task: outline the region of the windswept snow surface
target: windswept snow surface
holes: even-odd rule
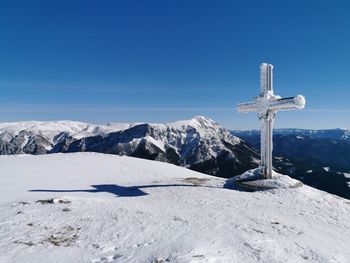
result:
[[[314,262],[349,262],[350,256],[349,244],[350,230],[350,202],[346,200],[306,186],[257,192],[243,192],[223,187],[226,181],[169,164],[127,157],[89,153],[35,155],[0,156],[0,262],[116,262],[120,263],[131,262],[139,263],[148,262]]]

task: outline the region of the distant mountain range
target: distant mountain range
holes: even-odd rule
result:
[[[343,170],[350,171],[350,143],[349,130],[344,129],[322,130],[310,130],[288,129],[276,129],[273,136],[274,152],[274,156],[282,156],[298,162],[313,162],[311,163],[320,162],[324,166],[329,166],[337,170]],[[259,149],[260,147],[260,131],[231,131],[232,134],[238,136],[254,148]]]
[[[285,173],[295,178],[299,179],[305,183],[312,186],[350,199],[350,181],[349,177],[350,171],[350,131],[346,129],[314,130],[296,129],[275,129],[273,139],[273,152],[274,156],[279,156],[289,159],[293,166]],[[238,136],[253,148],[260,149],[260,132],[256,130],[248,131],[230,131],[233,135]]]
[[[0,154],[38,154],[68,152],[83,152],[87,151],[131,156],[167,162],[187,167],[194,170],[223,177],[232,177],[258,165],[259,156],[257,152],[240,139],[221,127],[211,119],[199,116],[190,120],[164,124],[129,124],[117,123],[105,125],[96,125],[77,122],[64,121],[50,122],[29,122],[7,123],[0,124]]]
[[[259,165],[259,150],[260,138],[259,131],[228,131],[209,118],[199,116],[189,120],[165,124],[137,123],[113,123],[105,125],[98,125],[69,121],[39,122],[35,121],[11,123],[0,123],[0,155],[17,154],[42,154],[76,152],[96,152],[130,156],[166,162],[186,167],[190,169],[221,177],[232,177]],[[350,199],[349,177],[350,171],[350,142],[349,131],[344,129],[324,130],[279,129],[274,131],[274,170],[289,175],[315,187]]]
[[[287,128],[285,129],[274,129],[273,134],[276,135],[280,135],[284,136],[288,135],[305,136],[314,139],[330,139],[346,141],[346,142],[350,143],[350,130],[348,129],[326,129],[322,130],[300,129],[293,129]],[[231,133],[236,136],[247,139],[251,138],[255,136],[260,136],[260,130],[248,130],[244,131],[236,130],[232,130]]]
[[[13,154],[43,154],[52,152],[58,143],[62,141],[63,138],[69,137],[73,140],[96,135],[105,135],[111,132],[129,128],[137,124],[114,123],[103,125],[88,124],[86,123],[70,121],[49,121],[45,122],[41,121],[29,121],[23,122],[0,123],[0,155]]]

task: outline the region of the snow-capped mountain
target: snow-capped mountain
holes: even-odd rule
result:
[[[190,120],[181,121],[165,124],[120,124],[98,125],[67,121],[49,122],[32,122],[4,123],[0,125],[0,154],[18,154],[22,153],[37,154],[65,152],[80,152],[84,151],[133,156],[143,158],[168,162],[178,165],[185,166],[195,170],[210,174],[228,177],[241,173],[248,169],[256,167],[259,159],[258,154],[237,137],[233,136],[226,130],[209,118],[198,116]]]
[[[166,124],[140,124],[124,130],[110,133],[104,136],[96,136],[88,137],[73,141],[67,137],[68,142],[60,141],[64,146],[62,152],[78,152],[82,151],[108,153],[138,157],[154,160],[164,161],[178,165],[189,167],[191,169],[214,175],[219,175],[225,177],[230,177],[236,174],[239,174],[246,170],[257,166],[258,155],[241,140],[236,137],[209,118],[198,116],[190,120],[177,122]]]
[[[216,262],[220,263],[291,262],[348,262],[350,257],[349,243],[350,229],[350,201],[306,186],[254,192],[236,191],[227,180],[210,176],[165,163],[120,156],[91,153],[68,154],[0,156],[0,262],[27,263],[61,262],[66,263],[103,263],[107,262],[122,263],[175,263]]]
[[[58,143],[64,138],[78,139],[89,136],[104,135],[111,132],[129,128],[136,124],[114,123],[103,125],[98,125],[72,121],[28,121],[24,122],[0,123],[0,155],[9,154],[20,154],[24,153],[31,154],[42,154],[50,152],[55,146]]]

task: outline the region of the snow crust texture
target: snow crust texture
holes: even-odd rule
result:
[[[282,262],[349,262],[350,252],[348,243],[350,234],[350,205],[349,201],[306,186],[254,192],[244,192],[228,188],[226,180],[213,177],[169,164],[128,157],[90,153],[0,156],[0,262],[67,262],[136,262]]]

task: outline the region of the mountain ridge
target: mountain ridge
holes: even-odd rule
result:
[[[26,122],[0,124],[0,154],[39,154],[65,152],[77,152],[88,151],[121,155],[125,155],[167,162],[187,167],[191,169],[218,176],[229,177],[243,172],[248,169],[255,168],[258,164],[258,155],[256,151],[251,149],[239,138],[231,135],[229,131],[223,128],[216,122],[206,117],[196,116],[192,119],[163,124],[153,123],[144,123],[97,125],[78,122],[63,121],[59,122]]]

